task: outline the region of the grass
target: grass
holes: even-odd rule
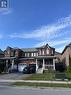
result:
[[[54,74],[50,73],[46,74],[33,74],[30,76],[24,79],[27,80],[54,80]]]
[[[23,82],[17,82],[12,85],[21,86],[25,86],[38,87],[60,87],[67,88],[71,88],[71,84],[63,84],[51,83],[35,83]]]
[[[62,79],[62,80],[66,78],[66,77],[65,73],[54,72],[50,72],[46,71],[42,74],[33,74],[30,76],[24,79],[27,80],[51,80],[52,81],[56,79]]]
[[[59,78],[63,80],[63,78],[67,77],[66,76],[65,73],[51,72],[46,71],[42,74],[33,74],[28,77],[25,78],[25,80],[39,80],[48,81],[48,80],[52,81],[56,79],[57,78]],[[61,83],[51,83],[53,82],[49,83],[37,83],[23,82],[17,82],[12,85],[21,86],[26,86],[39,87],[58,87],[71,88],[71,84],[65,83],[67,84]],[[24,78],[23,77],[23,79],[24,79]]]

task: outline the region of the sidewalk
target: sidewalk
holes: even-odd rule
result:
[[[65,84],[71,84],[71,81],[43,81],[39,80],[41,81],[37,80],[1,80],[0,78],[0,83],[5,83],[3,82],[7,83],[6,82],[10,83],[19,82],[23,82],[36,83],[52,83]]]

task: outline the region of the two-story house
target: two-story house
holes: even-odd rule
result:
[[[67,65],[65,66],[69,66],[69,55],[71,58],[71,43],[67,45],[64,49],[61,55],[61,61]]]
[[[34,48],[21,48],[23,49],[15,48],[7,47],[5,51],[4,52],[4,57],[0,58],[0,59],[5,61],[6,63],[7,70],[10,66],[10,70],[11,69],[17,68],[18,71],[18,68],[19,64],[22,64],[20,63],[25,64],[31,65],[32,64],[36,66],[36,70],[37,74],[38,72],[42,73],[44,69],[45,70],[51,69],[55,70],[55,62],[56,58],[55,53],[55,48],[50,47],[47,43],[46,45],[40,47]]]
[[[19,63],[21,63],[26,64],[24,63],[29,64],[35,64],[36,66],[36,72],[40,72],[38,71],[43,72],[43,70],[46,70],[51,69],[55,70],[55,58],[56,60],[55,52],[55,48],[50,47],[47,43],[46,45],[36,48],[26,48],[20,49],[23,51],[23,55],[20,59],[19,57]]]

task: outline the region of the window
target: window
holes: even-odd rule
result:
[[[44,55],[44,50],[42,50],[42,55]]]
[[[26,52],[25,54],[25,58],[27,56]]]
[[[47,49],[46,53],[49,54],[49,49]]]
[[[9,49],[7,53],[10,54],[10,53]]]
[[[41,55],[41,50],[39,50],[39,55]]]
[[[14,56],[14,52],[12,50],[11,52],[11,56]]]
[[[34,56],[36,56],[36,53],[34,53]]]
[[[29,55],[31,54],[27,53],[27,57],[31,56]]]
[[[53,55],[53,51],[52,49],[52,53]]]
[[[34,53],[31,53],[31,56],[34,56]]]
[[[38,57],[38,52],[37,55]]]

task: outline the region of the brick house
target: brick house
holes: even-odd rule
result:
[[[23,49],[15,48],[7,47],[5,51],[4,52],[4,57],[1,58],[0,56],[0,60],[4,60],[6,63],[7,68],[9,68],[10,66],[11,69],[16,68],[18,69],[19,64],[22,64],[20,63],[25,64],[35,64],[36,66],[36,70],[37,74],[38,72],[42,73],[44,69],[45,70],[51,69],[55,70],[55,62],[58,57],[55,56],[55,48],[50,47],[47,43],[46,45],[40,47],[34,48],[21,48]]]
[[[69,55],[71,58],[71,43],[67,45],[64,49],[61,55],[61,61],[67,65],[65,66],[69,66]]]

